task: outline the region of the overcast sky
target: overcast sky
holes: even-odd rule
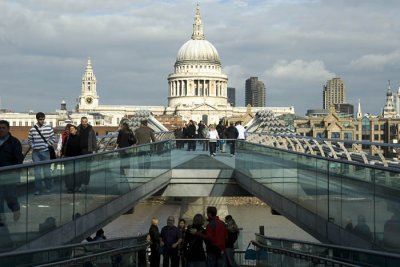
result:
[[[59,108],[61,100],[65,99],[68,109],[73,109],[81,89],[81,80],[89,55],[98,81],[97,88],[101,104],[150,105],[167,105],[167,76],[172,72],[178,50],[191,36],[197,1],[179,0],[24,0],[0,0],[0,85],[1,107],[16,111],[53,111]],[[238,106],[244,106],[244,83],[249,76],[258,76],[267,86],[267,106],[294,106],[297,115],[304,115],[307,108],[322,108],[322,88],[328,78],[340,77],[345,81],[348,101],[356,106],[360,97],[363,112],[380,113],[385,102],[388,80],[392,81],[392,90],[397,91],[400,84],[400,0],[277,0],[261,1],[208,0],[199,2],[206,39],[212,43],[219,52],[224,73],[228,74],[229,86],[236,88]]]

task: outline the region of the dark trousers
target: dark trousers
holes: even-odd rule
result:
[[[213,155],[211,154],[216,153],[216,142],[209,141],[210,155]]]
[[[230,147],[230,154],[234,155],[235,153],[235,141],[228,141],[228,143]]]
[[[153,243],[150,247],[151,251],[150,260],[150,267],[159,267],[160,265],[160,256],[159,245],[155,244],[154,246]]]
[[[196,149],[196,140],[192,138],[191,137],[188,141],[188,150],[191,150],[191,148],[194,152]]]
[[[87,158],[83,160],[86,164],[86,165],[81,171],[81,180],[82,184],[87,185],[88,185],[90,181],[91,171],[91,159]],[[92,154],[92,152],[90,152],[86,149],[82,149],[82,155],[88,154]]]
[[[168,267],[170,266],[169,263],[171,260],[171,267],[179,267],[179,258],[177,249],[172,251],[164,252],[163,255],[163,267]]]

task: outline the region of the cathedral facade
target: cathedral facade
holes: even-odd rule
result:
[[[162,119],[160,126],[168,120],[177,127],[190,120],[198,121],[203,120],[206,124],[217,123],[224,117],[231,121],[236,120],[245,120],[242,118],[250,118],[259,111],[266,110],[273,111],[276,115],[289,114],[294,114],[294,107],[232,107],[228,102],[227,94],[228,88],[228,76],[222,72],[222,66],[217,49],[205,38],[199,6],[197,5],[193,26],[193,31],[190,39],[182,45],[177,54],[173,73],[168,75],[168,106],[145,106],[111,105],[102,104],[101,97],[97,90],[97,81],[91,59],[89,57],[81,82],[81,91],[74,111],[67,111],[65,100],[61,104],[61,109],[50,113],[46,112],[46,121],[54,127],[62,127],[68,123],[79,124],[81,116],[86,116],[92,126],[119,126],[122,120],[150,112],[156,118]],[[33,126],[36,121],[35,112],[25,113],[0,112],[2,117],[10,122],[12,126]]]
[[[199,6],[197,5],[193,26],[193,31],[190,39],[182,45],[178,52],[174,66],[174,72],[168,75],[168,106],[118,106],[104,105],[100,104],[100,99],[96,89],[96,78],[93,71],[91,60],[89,58],[82,80],[82,87],[81,94],[78,99],[77,110],[81,113],[101,113],[104,117],[104,123],[114,125],[118,125],[122,118],[131,116],[136,112],[140,110],[146,110],[151,112],[155,116],[168,115],[181,117],[182,121],[187,121],[191,120],[198,121],[202,120],[206,123],[217,123],[221,118],[228,117],[239,117],[248,113],[249,109],[245,107],[232,107],[228,102],[227,96],[228,80],[227,75],[222,72],[222,67],[217,49],[208,41],[205,38],[200,12]],[[266,109],[272,111],[277,114],[294,114],[294,107],[252,107],[250,111],[255,112]]]

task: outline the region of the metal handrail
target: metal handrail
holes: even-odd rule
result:
[[[334,264],[330,266],[356,267],[360,267],[360,265],[357,265],[350,263],[323,257],[311,254],[300,252],[293,250],[286,249],[274,246],[270,246],[253,240],[251,243],[260,248],[262,248],[275,254],[278,252],[280,254],[284,254],[290,256],[290,257],[299,258],[309,261],[314,261],[315,260],[321,263],[330,264]]]

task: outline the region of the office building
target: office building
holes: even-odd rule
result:
[[[236,92],[235,94],[236,89],[232,87],[228,87],[228,103],[233,107],[237,106],[236,105]]]
[[[334,78],[332,79],[327,81],[323,88],[323,109],[329,109],[330,106],[337,104],[342,104],[346,103],[346,93],[344,81],[339,78]]]
[[[265,86],[263,82],[258,80],[258,77],[250,77],[250,78],[246,80],[245,87],[245,106],[250,105],[254,107],[264,107],[266,104],[266,90]]]

